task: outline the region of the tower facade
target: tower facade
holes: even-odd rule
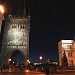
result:
[[[67,59],[68,66],[75,66],[75,41],[73,40],[61,40],[58,44],[58,48],[59,60],[59,65],[62,66],[63,64],[63,59],[64,53],[65,51],[65,55]]]
[[[2,61],[6,63],[8,63],[8,59],[11,58],[13,57],[11,57],[14,52],[18,51],[19,52],[24,56],[25,60],[24,59],[25,63],[26,63],[29,58],[29,35],[30,21],[30,17],[28,16],[26,16],[25,1],[26,0],[18,0],[18,3],[17,10],[14,15],[9,15],[5,20],[5,24],[3,36],[2,46],[1,51]]]

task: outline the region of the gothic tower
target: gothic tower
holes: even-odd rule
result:
[[[25,63],[27,63],[27,59],[29,59],[29,35],[30,21],[30,16],[27,16],[26,13],[26,5],[25,7],[26,3],[25,5],[25,0],[18,0],[18,3],[16,11],[14,14],[15,15],[9,15],[5,20],[5,25],[4,30],[2,43],[1,54],[2,58],[2,62],[8,63],[8,59],[10,58],[14,58],[12,57],[11,57],[14,52],[17,52],[15,53],[19,52],[24,56],[25,60],[24,59]]]

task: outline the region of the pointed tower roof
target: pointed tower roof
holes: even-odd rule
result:
[[[17,16],[26,16],[26,7],[25,0],[18,0],[17,8],[15,14]]]

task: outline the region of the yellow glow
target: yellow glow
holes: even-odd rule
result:
[[[4,13],[4,9],[3,6],[0,5],[0,12]]]
[[[27,70],[26,68],[25,72],[29,72],[28,68]]]
[[[40,56],[40,60],[42,60],[42,56]]]
[[[11,61],[11,59],[8,59],[8,61]]]
[[[29,60],[26,61],[29,62]]]
[[[26,60],[28,61],[26,62],[30,64],[30,60]]]

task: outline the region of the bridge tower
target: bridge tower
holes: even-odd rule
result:
[[[25,5],[25,0],[18,0],[18,3],[16,8],[15,6],[16,12],[15,11],[14,15],[9,15],[5,20],[5,25],[3,35],[2,45],[1,50],[2,61],[4,64],[8,63],[8,59],[11,58],[12,60],[13,56],[12,54],[15,52],[15,55],[18,51],[19,52],[24,56],[25,60],[24,59],[26,65],[28,58],[29,60],[29,36],[30,22],[30,16],[28,15],[26,15],[26,5],[25,7],[26,3]]]

